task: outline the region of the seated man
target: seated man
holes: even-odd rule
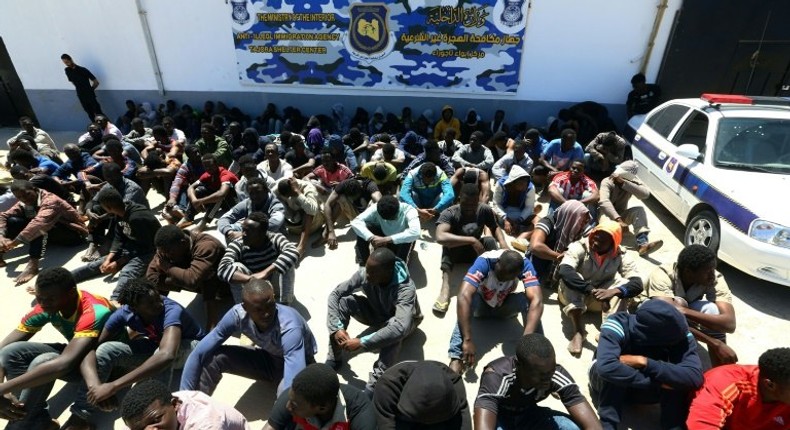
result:
[[[168,222],[174,224],[182,219],[189,203],[188,192],[188,187],[197,181],[204,174],[206,170],[203,164],[200,149],[195,145],[187,145],[184,151],[186,158],[177,171],[169,190],[168,198],[162,213],[162,217]]]
[[[337,373],[330,367],[324,364],[315,363],[309,365],[294,377],[290,390],[280,395],[271,410],[264,430],[330,429],[373,430],[377,428],[374,410],[369,398],[360,390],[350,385],[340,384]]]
[[[197,391],[180,391],[172,393],[165,383],[155,380],[146,380],[134,386],[124,398],[121,407],[121,416],[124,422],[130,429],[135,430],[147,429],[151,427],[163,430],[191,429],[206,428],[226,430],[250,430],[247,420],[240,412],[213,399],[204,393]]]
[[[482,374],[478,393],[474,406],[475,429],[484,430],[516,430],[570,429],[599,430],[601,426],[593,409],[579,389],[570,373],[562,366],[556,363],[555,351],[550,341],[541,334],[533,333],[522,337],[518,344],[515,356],[508,356],[499,358],[486,365]],[[569,415],[537,405],[550,395],[560,399]]]
[[[221,137],[216,134],[216,129],[211,123],[205,122],[200,126],[200,138],[194,142],[202,155],[213,154],[217,164],[225,169],[229,168],[233,160],[230,145]]]
[[[517,165],[519,166],[527,172],[531,172],[533,167],[533,161],[527,153],[527,146],[533,144],[532,142],[518,139],[512,144],[512,151],[510,151],[494,163],[491,172],[495,180],[498,181],[503,177],[508,175],[512,166]]]
[[[627,113],[627,117],[630,118],[635,115],[646,114],[660,104],[661,90],[657,84],[647,84],[645,75],[642,73],[636,73],[631,80],[632,90],[628,94],[626,103]]]
[[[399,182],[398,171],[396,167],[388,162],[384,161],[374,161],[363,164],[360,173],[361,178],[372,180],[384,194],[395,195],[397,191]]]
[[[284,224],[288,233],[301,236],[297,245],[297,251],[301,258],[304,254],[309,236],[323,227],[324,219],[316,189],[310,182],[297,179],[293,177],[280,179],[273,193],[277,200],[281,202],[284,209]]]
[[[686,424],[688,430],[741,429],[765,430],[785,428],[790,421],[790,400],[786,394],[790,388],[790,348],[783,347],[768,350],[759,357],[758,365],[728,365],[709,370],[704,376],[705,380],[702,386],[697,392],[691,404]]]
[[[543,312],[542,291],[531,263],[516,251],[506,250],[486,251],[478,257],[468,271],[461,285],[457,304],[458,321],[452,334],[448,353],[451,360],[449,366],[455,373],[462,374],[465,366],[470,367],[475,364],[476,352],[472,334],[471,317],[496,316],[502,318],[511,318],[521,313],[524,325],[524,335],[535,332],[543,333],[540,321]],[[524,293],[515,293],[519,281],[524,285]]]
[[[112,241],[112,234],[111,215],[105,212],[95,196],[86,204],[85,213],[89,220],[88,227],[90,234],[88,238],[89,246],[80,259],[85,262],[89,262],[101,258],[100,248],[105,245],[106,240]],[[149,203],[143,190],[138,184],[122,175],[120,166],[113,162],[105,163],[102,169],[105,178],[105,182],[101,189],[115,189],[123,198],[124,202],[134,202],[149,209]]]
[[[147,267],[145,277],[159,291],[165,294],[171,291],[179,291],[184,290],[201,294],[206,310],[206,323],[208,328],[213,328],[218,321],[218,302],[222,295],[228,293],[228,285],[218,277],[217,273],[220,261],[224,255],[225,247],[219,240],[210,234],[184,231],[173,225],[166,225],[159,229],[154,236],[154,242],[156,253]]]
[[[464,184],[461,191],[459,204],[450,207],[442,212],[437,220],[436,235],[436,242],[442,246],[441,266],[442,276],[442,286],[438,297],[433,306],[433,310],[441,314],[445,314],[449,307],[450,297],[450,288],[449,281],[451,272],[455,263],[471,263],[480,255],[485,252],[497,249],[497,245],[503,249],[508,249],[502,230],[498,227],[495,214],[489,205],[480,203],[478,188],[471,184]]]
[[[473,167],[485,172],[488,172],[494,164],[494,158],[490,149],[483,145],[485,137],[482,131],[476,131],[470,136],[469,143],[463,146],[452,155],[452,160],[455,165],[460,168]]]
[[[183,371],[180,388],[184,390],[198,390],[210,396],[226,372],[256,380],[264,380],[278,383],[277,395],[284,393],[290,387],[294,377],[308,365],[315,362],[314,356],[317,351],[316,341],[307,323],[295,309],[277,303],[273,288],[269,282],[256,277],[245,283],[242,293],[242,302],[232,307],[213,330],[200,342],[188,358]],[[231,345],[223,344],[227,339],[239,331],[253,342],[253,346]]]
[[[386,247],[394,251],[399,258],[407,263],[415,242],[420,236],[420,225],[417,212],[413,207],[398,201],[394,196],[383,196],[376,204],[369,207],[362,213],[351,221],[351,227],[358,237],[355,247],[356,261],[359,266],[364,266],[370,254],[370,245],[375,248]]]
[[[52,175],[52,176],[58,180],[65,186],[69,187],[72,192],[79,192],[84,188],[76,184],[81,184],[77,174],[87,168],[98,163],[91,155],[86,152],[81,150],[76,144],[65,144],[63,151],[67,158]]]
[[[559,265],[558,272],[560,280],[558,294],[558,301],[563,307],[563,313],[572,320],[574,334],[568,348],[569,352],[574,355],[580,355],[586,333],[581,315],[591,308],[595,311],[601,310],[603,320],[613,313],[627,310],[629,299],[638,296],[643,290],[642,281],[633,258],[620,247],[622,235],[619,225],[611,220],[600,224],[590,234],[588,240],[582,239],[570,244]]]
[[[453,128],[447,128],[444,133],[444,140],[439,141],[437,142],[443,154],[451,158],[452,159],[453,155],[458,151],[464,146],[462,142],[456,139],[458,136],[458,130]]]
[[[660,424],[662,429],[683,429],[689,407],[690,395],[703,384],[702,366],[697,352],[697,343],[689,331],[685,318],[669,303],[659,300],[649,300],[639,307],[634,315],[622,311],[611,315],[602,325],[596,356],[590,369],[590,391],[593,403],[597,404],[599,416],[604,430],[616,430],[621,419],[621,410],[626,402],[641,403],[653,403],[660,402],[661,410]]]
[[[221,216],[217,223],[217,231],[224,235],[228,242],[241,238],[241,223],[251,212],[261,212],[267,214],[269,220],[268,229],[272,232],[282,232],[285,216],[285,211],[283,205],[270,190],[262,178],[254,178],[248,182],[247,190],[249,197],[241,201],[234,206],[227,212]]]
[[[670,302],[685,316],[690,325],[690,330],[697,340],[707,345],[713,367],[738,361],[736,354],[726,343],[726,333],[734,333],[736,326],[736,317],[732,302],[733,298],[727,283],[723,276],[716,270],[717,262],[716,252],[702,245],[694,244],[686,247],[679,253],[676,264],[663,265],[655,268],[648,279],[645,291],[650,298],[656,298]]]
[[[151,210],[134,202],[125,202],[120,194],[114,188],[102,189],[97,196],[97,201],[105,212],[114,217],[115,229],[114,237],[108,254],[104,257],[84,265],[72,271],[75,281],[79,283],[103,274],[108,275],[118,273],[118,280],[111,296],[111,300],[117,300],[120,290],[133,279],[142,277],[155,252],[154,237],[161,225]]]
[[[526,131],[524,135],[524,140],[527,144],[526,153],[533,162],[534,167],[535,166],[539,165],[541,156],[544,150],[550,143],[541,135],[539,130],[533,128]]]
[[[328,307],[327,324],[330,339],[330,348],[325,363],[336,370],[342,365],[342,351],[354,352],[359,350],[368,351],[380,350],[379,358],[374,364],[366,388],[371,394],[378,378],[385,370],[396,363],[403,340],[415,330],[423,318],[416,295],[416,287],[408,272],[405,262],[388,249],[379,247],[367,258],[364,270],[356,271],[350,279],[340,284],[330,293],[327,303]],[[350,336],[346,331],[352,316],[362,324],[372,327],[375,331],[360,338]],[[353,294],[360,291],[365,295]]]
[[[95,348],[97,338],[114,309],[113,305],[106,299],[78,289],[72,275],[65,268],[57,267],[44,269],[36,280],[35,295],[37,304],[22,320],[16,329],[10,332],[0,343],[0,365],[7,380],[0,384],[0,401],[6,417],[13,417],[13,421],[6,426],[7,430],[30,430],[34,429],[57,430],[60,426],[50,418],[46,401],[57,378],[80,383],[71,410],[72,414],[63,429],[84,429],[91,428],[89,421],[98,410],[88,402],[86,386],[79,371],[80,364],[89,351]],[[32,337],[47,325],[51,324],[69,343],[41,343],[31,342]],[[21,390],[19,400],[13,396]]]
[[[80,367],[88,389],[88,401],[95,406],[107,405],[120,391],[146,379],[159,376],[168,381],[173,369],[181,369],[189,354],[206,333],[181,304],[159,293],[153,283],[139,277],[124,286],[118,298],[121,307],[110,315],[99,336],[97,348],[87,354]],[[123,340],[128,330],[141,334],[132,340]],[[123,370],[123,375],[110,382],[112,370]],[[98,370],[97,357],[102,357],[102,372]]]
[[[463,379],[442,363],[434,361],[407,361],[395,365],[386,370],[376,384],[373,400],[379,428],[411,430],[426,429],[450,429],[472,430],[472,424]]]
[[[453,108],[449,105],[445,105],[442,109],[441,113],[441,117],[434,127],[434,139],[438,140],[442,138],[444,134],[444,131],[448,128],[460,129],[460,120],[454,116]]]
[[[506,233],[519,239],[528,239],[534,227],[534,222],[540,209],[536,211],[535,200],[535,188],[528,173],[519,166],[515,165],[510,168],[509,173],[498,180],[495,185],[491,205],[497,217],[497,221]]]
[[[186,212],[183,218],[177,225],[181,228],[185,228],[192,224],[196,215],[205,211],[206,215],[201,220],[197,227],[198,230],[204,230],[209,222],[217,215],[221,208],[229,208],[235,201],[235,195],[233,191],[233,186],[238,180],[234,174],[219,165],[214,154],[208,153],[201,156],[201,160],[205,171],[199,178],[197,182],[190,184],[187,190],[189,201]]]
[[[406,156],[405,153],[394,144],[390,142],[384,142],[381,148],[376,150],[371,157],[371,161],[384,161],[393,165],[400,171],[405,167]]]
[[[285,154],[285,161],[293,167],[293,175],[298,178],[302,178],[312,172],[315,167],[316,161],[313,153],[308,150],[303,137],[297,134],[292,136],[287,143],[288,143],[291,149]]]
[[[151,140],[146,142],[146,146],[141,155],[144,161],[145,165],[139,168],[137,172],[137,178],[140,182],[142,187],[147,191],[153,185],[158,191],[164,194],[168,191],[176,174],[181,166],[184,153],[184,146],[178,141],[171,138],[171,134],[162,126],[154,126],[152,131],[153,135]]]
[[[95,122],[99,127],[102,131],[103,135],[106,136],[110,135],[115,138],[119,140],[123,139],[123,135],[121,131],[112,123],[109,120],[106,116],[101,114],[95,116],[94,119]]]
[[[89,176],[97,178],[103,178],[103,172],[102,168],[106,163],[113,162],[122,167],[123,176],[129,179],[134,180],[136,176],[137,164],[133,159],[127,156],[123,149],[121,142],[111,137],[107,139],[102,151],[98,151],[92,156],[100,162],[98,164],[88,167],[79,173],[82,180],[87,182]]]
[[[353,177],[354,173],[345,165],[338,162],[333,153],[329,148],[325,148],[322,152],[321,157],[321,164],[305,177],[305,179],[312,182],[321,195],[329,195],[334,188],[340,183],[345,180]]]
[[[456,197],[459,194],[461,186],[465,184],[473,184],[478,188],[481,201],[488,202],[490,197],[490,184],[489,175],[487,172],[474,167],[462,167],[457,169],[453,176],[449,179]]]
[[[594,181],[584,173],[584,165],[583,161],[573,161],[570,167],[570,171],[557,173],[549,184],[548,189],[551,199],[548,211],[553,212],[560,205],[568,200],[578,200],[589,207],[594,220],[596,219],[597,205],[599,198],[599,191]]]
[[[52,176],[41,173],[36,173],[18,164],[13,166],[8,170],[13,179],[29,181],[35,188],[49,192],[66,201],[72,206],[76,205],[70,192],[65,186]]]
[[[39,262],[43,255],[47,243],[71,246],[82,243],[88,231],[76,210],[66,201],[49,192],[36,189],[29,181],[15,180],[9,188],[18,201],[11,208],[0,214],[0,267],[7,265],[1,255],[23,244],[29,244],[29,260],[27,266],[15,280],[16,285],[24,284],[36,276],[39,270]]]
[[[424,164],[428,162],[432,163],[439,168],[446,174],[448,178],[452,177],[455,172],[455,168],[452,165],[452,161],[442,153],[438,145],[435,141],[428,141],[424,146],[424,151],[418,155],[402,170],[402,177],[406,177],[410,172],[417,169]]]
[[[265,158],[257,167],[274,180],[277,181],[283,178],[289,178],[293,176],[293,167],[286,161],[279,159],[279,151],[276,144],[270,143],[265,146],[264,149]]]
[[[343,181],[331,192],[324,205],[325,228],[322,239],[314,242],[313,246],[320,247],[326,242],[330,250],[337,249],[338,244],[334,229],[335,222],[339,220],[342,215],[351,221],[368,208],[370,203],[376,203],[381,199],[382,195],[374,181],[367,179],[351,178]]]
[[[7,140],[7,143],[10,147],[15,140],[20,137],[31,137],[35,146],[34,148],[41,154],[51,159],[57,163],[55,158],[59,158],[58,148],[48,133],[41,129],[36,127],[32,119],[26,116],[24,116],[19,118],[19,123],[21,130],[15,135]]]
[[[529,241],[516,240],[510,243],[514,248],[526,252],[537,272],[542,285],[552,285],[551,289],[556,289],[555,266],[561,262],[565,252],[570,244],[582,238],[584,232],[591,220],[588,208],[576,200],[571,200],[562,204],[553,213],[542,218],[537,222]]]
[[[92,155],[101,149],[104,143],[102,139],[104,135],[99,125],[94,122],[88,125],[86,133],[82,134],[78,139],[77,144],[81,150],[86,152]]]
[[[232,294],[236,303],[242,303],[242,286],[252,278],[271,280],[275,286],[275,298],[278,303],[289,304],[294,300],[294,284],[295,276],[294,269],[299,259],[299,255],[294,244],[288,241],[284,235],[268,231],[269,220],[267,215],[261,212],[251,212],[241,224],[242,233],[241,238],[230,241],[218,267],[218,275],[220,279],[230,284]]]
[[[640,200],[646,200],[650,195],[650,189],[637,178],[638,164],[632,159],[619,164],[612,174],[601,182],[598,206],[599,215],[607,217],[619,223],[625,232],[630,225],[634,227],[637,249],[641,257],[657,250],[663,246],[663,240],[649,242],[648,235],[650,230],[647,224],[647,217],[643,206],[628,207],[628,203],[633,195]]]
[[[146,127],[143,119],[139,117],[136,117],[131,119],[130,123],[131,129],[127,134],[123,136],[123,142],[133,145],[138,151],[142,153],[143,158],[145,158],[145,154],[144,154],[146,147],[152,144],[154,139],[151,128]],[[171,134],[167,133],[168,138]]]
[[[12,165],[20,165],[36,173],[41,173],[47,175],[52,175],[58,169],[59,165],[46,157],[41,155],[37,155],[27,150],[19,148],[9,152],[8,159]]]
[[[431,162],[427,162],[406,175],[400,191],[400,200],[415,208],[420,219],[428,220],[438,216],[440,212],[447,208],[453,203],[455,196],[449,177]]]
[[[267,173],[257,164],[252,156],[248,155],[244,155],[238,159],[239,171],[239,178],[234,187],[236,194],[237,201],[243,201],[249,197],[248,188],[249,181],[255,178],[263,179],[267,188],[273,191],[276,186],[276,180]]]
[[[623,138],[617,135],[613,130],[609,132],[599,133],[585,148],[584,160],[586,168],[591,174],[596,174],[600,177],[609,175],[614,171],[616,166],[625,160],[625,149],[627,145],[627,141]]]
[[[583,161],[584,157],[584,151],[582,147],[576,140],[576,132],[572,129],[564,129],[561,134],[561,138],[552,140],[544,149],[539,160],[539,164],[549,171],[549,179],[556,173],[569,170],[573,161]]]

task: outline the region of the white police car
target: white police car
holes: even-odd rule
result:
[[[684,245],[701,244],[718,251],[719,258],[742,271],[764,280],[790,286],[790,99],[774,97],[753,97],[711,94],[704,94],[698,99],[677,99],[662,104],[647,114],[629,120],[633,157],[640,165],[639,177],[651,188],[653,196],[686,226]]]

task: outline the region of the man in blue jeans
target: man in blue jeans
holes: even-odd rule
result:
[[[37,277],[35,287],[36,306],[23,318],[17,328],[9,333],[0,344],[0,381],[8,379],[0,385],[0,418],[10,420],[6,430],[29,430],[33,429],[58,430],[59,424],[50,417],[46,401],[57,379],[80,383],[74,403],[71,407],[72,414],[63,429],[91,429],[90,420],[96,409],[86,401],[87,388],[79,371],[79,366],[84,357],[96,346],[98,336],[115,307],[106,299],[77,289],[76,282],[67,269],[57,267],[43,270]],[[31,338],[49,323],[67,339],[68,343],[42,343],[30,342]],[[107,370],[99,367],[99,373]],[[19,394],[18,401],[13,394]]]
[[[478,394],[474,404],[474,429],[479,430],[509,429],[530,430],[554,429],[559,430],[600,430],[601,426],[592,407],[580,391],[573,378],[564,367],[556,363],[555,352],[551,342],[541,334],[533,333],[523,336],[518,344],[515,356],[508,356],[497,359],[487,365],[482,374]],[[550,395],[559,398],[567,410],[567,414],[537,405]]]
[[[115,218],[115,235],[108,255],[102,258],[75,269],[72,273],[77,283],[93,278],[102,274],[108,275],[120,272],[116,286],[111,295],[111,300],[117,300],[120,290],[133,279],[144,276],[148,265],[156,251],[154,243],[154,237],[161,225],[151,210],[139,204],[129,201],[125,202],[119,192],[113,188],[104,188],[97,194],[96,199],[104,211]]]
[[[465,367],[473,367],[476,351],[472,336],[471,317],[494,316],[502,318],[511,318],[521,313],[524,323],[524,335],[536,332],[542,333],[540,322],[543,310],[542,291],[532,264],[519,253],[511,250],[495,250],[482,253],[475,261],[465,276],[461,286],[457,304],[458,321],[451,338],[448,354],[451,360],[449,366],[455,373],[462,374]],[[524,293],[515,293],[519,282],[524,284]]]

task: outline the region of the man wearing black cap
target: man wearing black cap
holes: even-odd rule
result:
[[[628,399],[635,403],[660,403],[661,409],[660,425],[662,429],[684,429],[690,401],[690,394],[703,384],[702,366],[697,351],[697,342],[690,332],[686,319],[672,304],[661,300],[648,300],[633,315],[623,312],[612,314],[601,326],[601,333],[595,359],[590,369],[590,390],[594,403],[597,397],[598,412],[604,429],[617,429],[621,416],[621,409]]]
[[[472,425],[462,377],[452,371],[445,364],[434,361],[411,361],[400,363],[388,369],[377,382],[373,399],[379,430],[400,429],[406,430],[415,429],[449,430],[454,429],[471,430]]]

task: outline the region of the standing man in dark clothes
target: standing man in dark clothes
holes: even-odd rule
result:
[[[454,373],[445,364],[434,361],[410,361],[397,364],[386,371],[377,382],[373,399],[379,430],[416,430],[420,429],[441,430],[472,430],[472,424],[462,377]]]
[[[97,196],[97,200],[103,210],[116,218],[115,235],[109,253],[104,257],[75,269],[72,273],[78,283],[92,278],[102,274],[108,275],[120,272],[116,286],[111,295],[111,300],[117,300],[120,290],[133,279],[143,276],[150,261],[155,253],[154,238],[161,225],[151,210],[139,204],[131,202],[125,202],[119,192],[113,188],[101,189]]]
[[[290,389],[279,396],[270,413],[264,430],[295,430],[299,429],[312,430],[322,429],[343,430],[373,430],[377,428],[374,410],[370,400],[358,389],[349,385],[341,385],[336,372],[329,366],[319,363],[309,365],[295,376]]]
[[[501,357],[491,362],[484,368],[477,397],[474,406],[474,421],[476,430],[510,429],[529,430],[556,429],[561,430],[581,429],[586,430],[599,430],[601,426],[592,408],[567,370],[556,362],[555,351],[549,340],[540,334],[532,333],[522,337],[518,344],[515,356]],[[550,395],[559,399],[567,409],[567,414],[537,405]]]
[[[595,359],[590,369],[590,393],[595,403],[597,397],[598,414],[605,430],[618,429],[623,405],[628,402],[641,403],[660,403],[661,412],[660,421],[661,428],[667,430],[684,429],[692,393],[703,384],[702,366],[697,351],[697,342],[691,333],[685,317],[670,303],[660,300],[648,300],[633,315],[623,312],[612,314],[601,326],[601,332]]]
[[[62,54],[61,59],[65,66],[65,73],[68,79],[75,87],[79,100],[91,123],[97,115],[102,115],[103,113],[96,97],[95,90],[100,84],[99,80],[86,68],[75,64],[70,55],[66,54]]]

